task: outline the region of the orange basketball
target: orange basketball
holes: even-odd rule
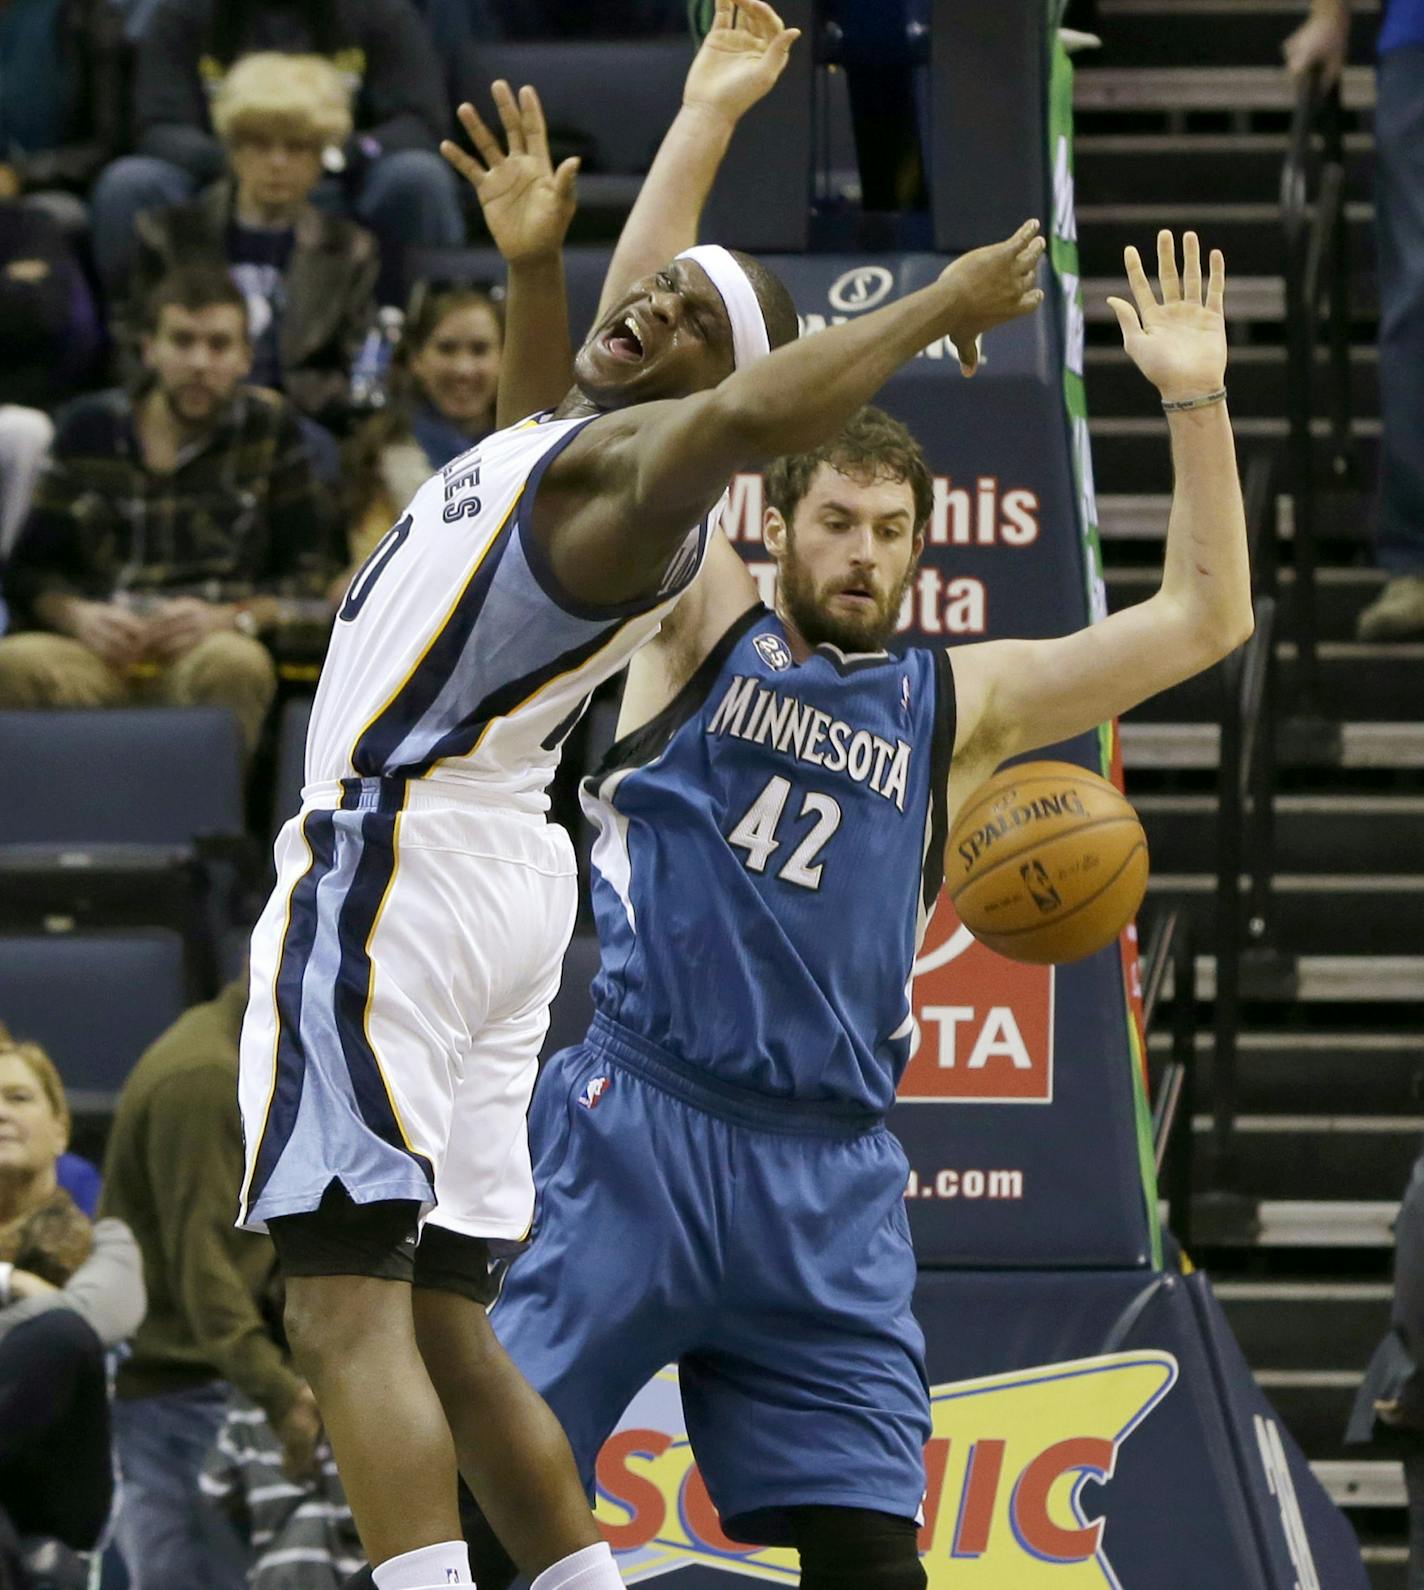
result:
[[[1002,770],[978,789],[954,823],[945,851],[945,884],[961,921],[984,945],[1011,959],[1038,965],[1076,961],[1112,943],[1138,910],[1146,888],[1149,867],[1146,838],[1136,811],[1112,784],[1076,765],[1038,760]]]

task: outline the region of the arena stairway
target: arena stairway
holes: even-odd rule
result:
[[[1145,918],[1175,905],[1195,923],[1203,1026],[1197,1035],[1194,1258],[1207,1268],[1258,1379],[1357,1528],[1377,1588],[1405,1585],[1405,1523],[1399,1466],[1373,1450],[1343,1446],[1344,1424],[1363,1370],[1388,1321],[1392,1221],[1424,1128],[1424,1038],[1424,645],[1359,645],[1353,621],[1381,584],[1368,559],[1369,498],[1378,434],[1370,198],[1373,6],[1358,6],[1351,65],[1344,83],[1353,348],[1349,365],[1360,489],[1333,491],[1320,502],[1318,726],[1308,735],[1289,723],[1282,737],[1275,876],[1274,975],[1249,984],[1239,1048],[1237,1152],[1227,1181],[1253,1218],[1215,1222],[1210,1018],[1215,976],[1211,934],[1215,887],[1220,678],[1209,675],[1147,704],[1123,722],[1127,784],[1147,827],[1154,868]],[[1079,236],[1088,320],[1086,379],[1109,601],[1119,609],[1155,589],[1172,480],[1164,432],[1150,389],[1125,358],[1105,296],[1119,289],[1122,245],[1134,241],[1148,259],[1158,226],[1193,227],[1228,255],[1232,359],[1228,380],[1242,455],[1284,445],[1287,368],[1279,187],[1293,95],[1280,66],[1280,43],[1305,8],[1272,0],[1099,0],[1103,55],[1078,57],[1076,171]],[[1279,676],[1289,701],[1301,666],[1290,636],[1294,594],[1290,501],[1279,499],[1277,525],[1284,558]]]

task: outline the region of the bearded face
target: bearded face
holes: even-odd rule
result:
[[[823,462],[797,505],[779,554],[778,607],[811,646],[828,643],[850,653],[880,650],[894,634],[903,599],[916,570],[921,540],[915,535],[915,503],[907,480],[846,475]]]

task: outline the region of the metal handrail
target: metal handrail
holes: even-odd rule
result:
[[[1298,652],[1297,683],[1304,708],[1314,701],[1317,677],[1316,567],[1317,563],[1317,470],[1312,425],[1315,412],[1315,353],[1320,338],[1322,303],[1331,361],[1331,380],[1328,400],[1331,436],[1330,472],[1333,480],[1341,484],[1354,476],[1349,367],[1348,238],[1346,223],[1342,111],[1338,84],[1325,88],[1318,68],[1303,81],[1293,111],[1288,151],[1281,175],[1280,199],[1284,237],[1284,267],[1286,300],[1288,453],[1293,511],[1296,584],[1293,623]]]
[[[1223,666],[1224,691],[1218,776],[1218,855],[1214,929],[1216,968],[1213,1032],[1213,1145],[1218,1179],[1231,1176],[1237,1093],[1237,1042],[1241,1011],[1243,958],[1264,948],[1272,938],[1276,767],[1279,705],[1276,646],[1280,624],[1274,565],[1275,461],[1270,454],[1257,454],[1249,463],[1245,490],[1248,544],[1252,556],[1255,628],[1251,637]]]
[[[1172,1227],[1183,1248],[1190,1247],[1192,1223],[1193,1118],[1197,989],[1194,941],[1190,923],[1179,911],[1171,911],[1156,927],[1146,955],[1143,998],[1144,1033],[1150,1033],[1170,968],[1173,982],[1171,1005],[1172,1038],[1171,1057],[1161,1076],[1152,1105],[1154,1160],[1160,1190],[1170,1206]]]

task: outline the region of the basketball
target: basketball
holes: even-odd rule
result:
[[[1112,943],[1137,912],[1144,895],[1148,874],[1147,841],[1136,811],[1110,782],[1076,765],[1038,760],[1004,769],[983,785],[956,819],[945,852],[946,886],[961,921],[979,941],[1006,958],[1036,964],[1078,961]]]

